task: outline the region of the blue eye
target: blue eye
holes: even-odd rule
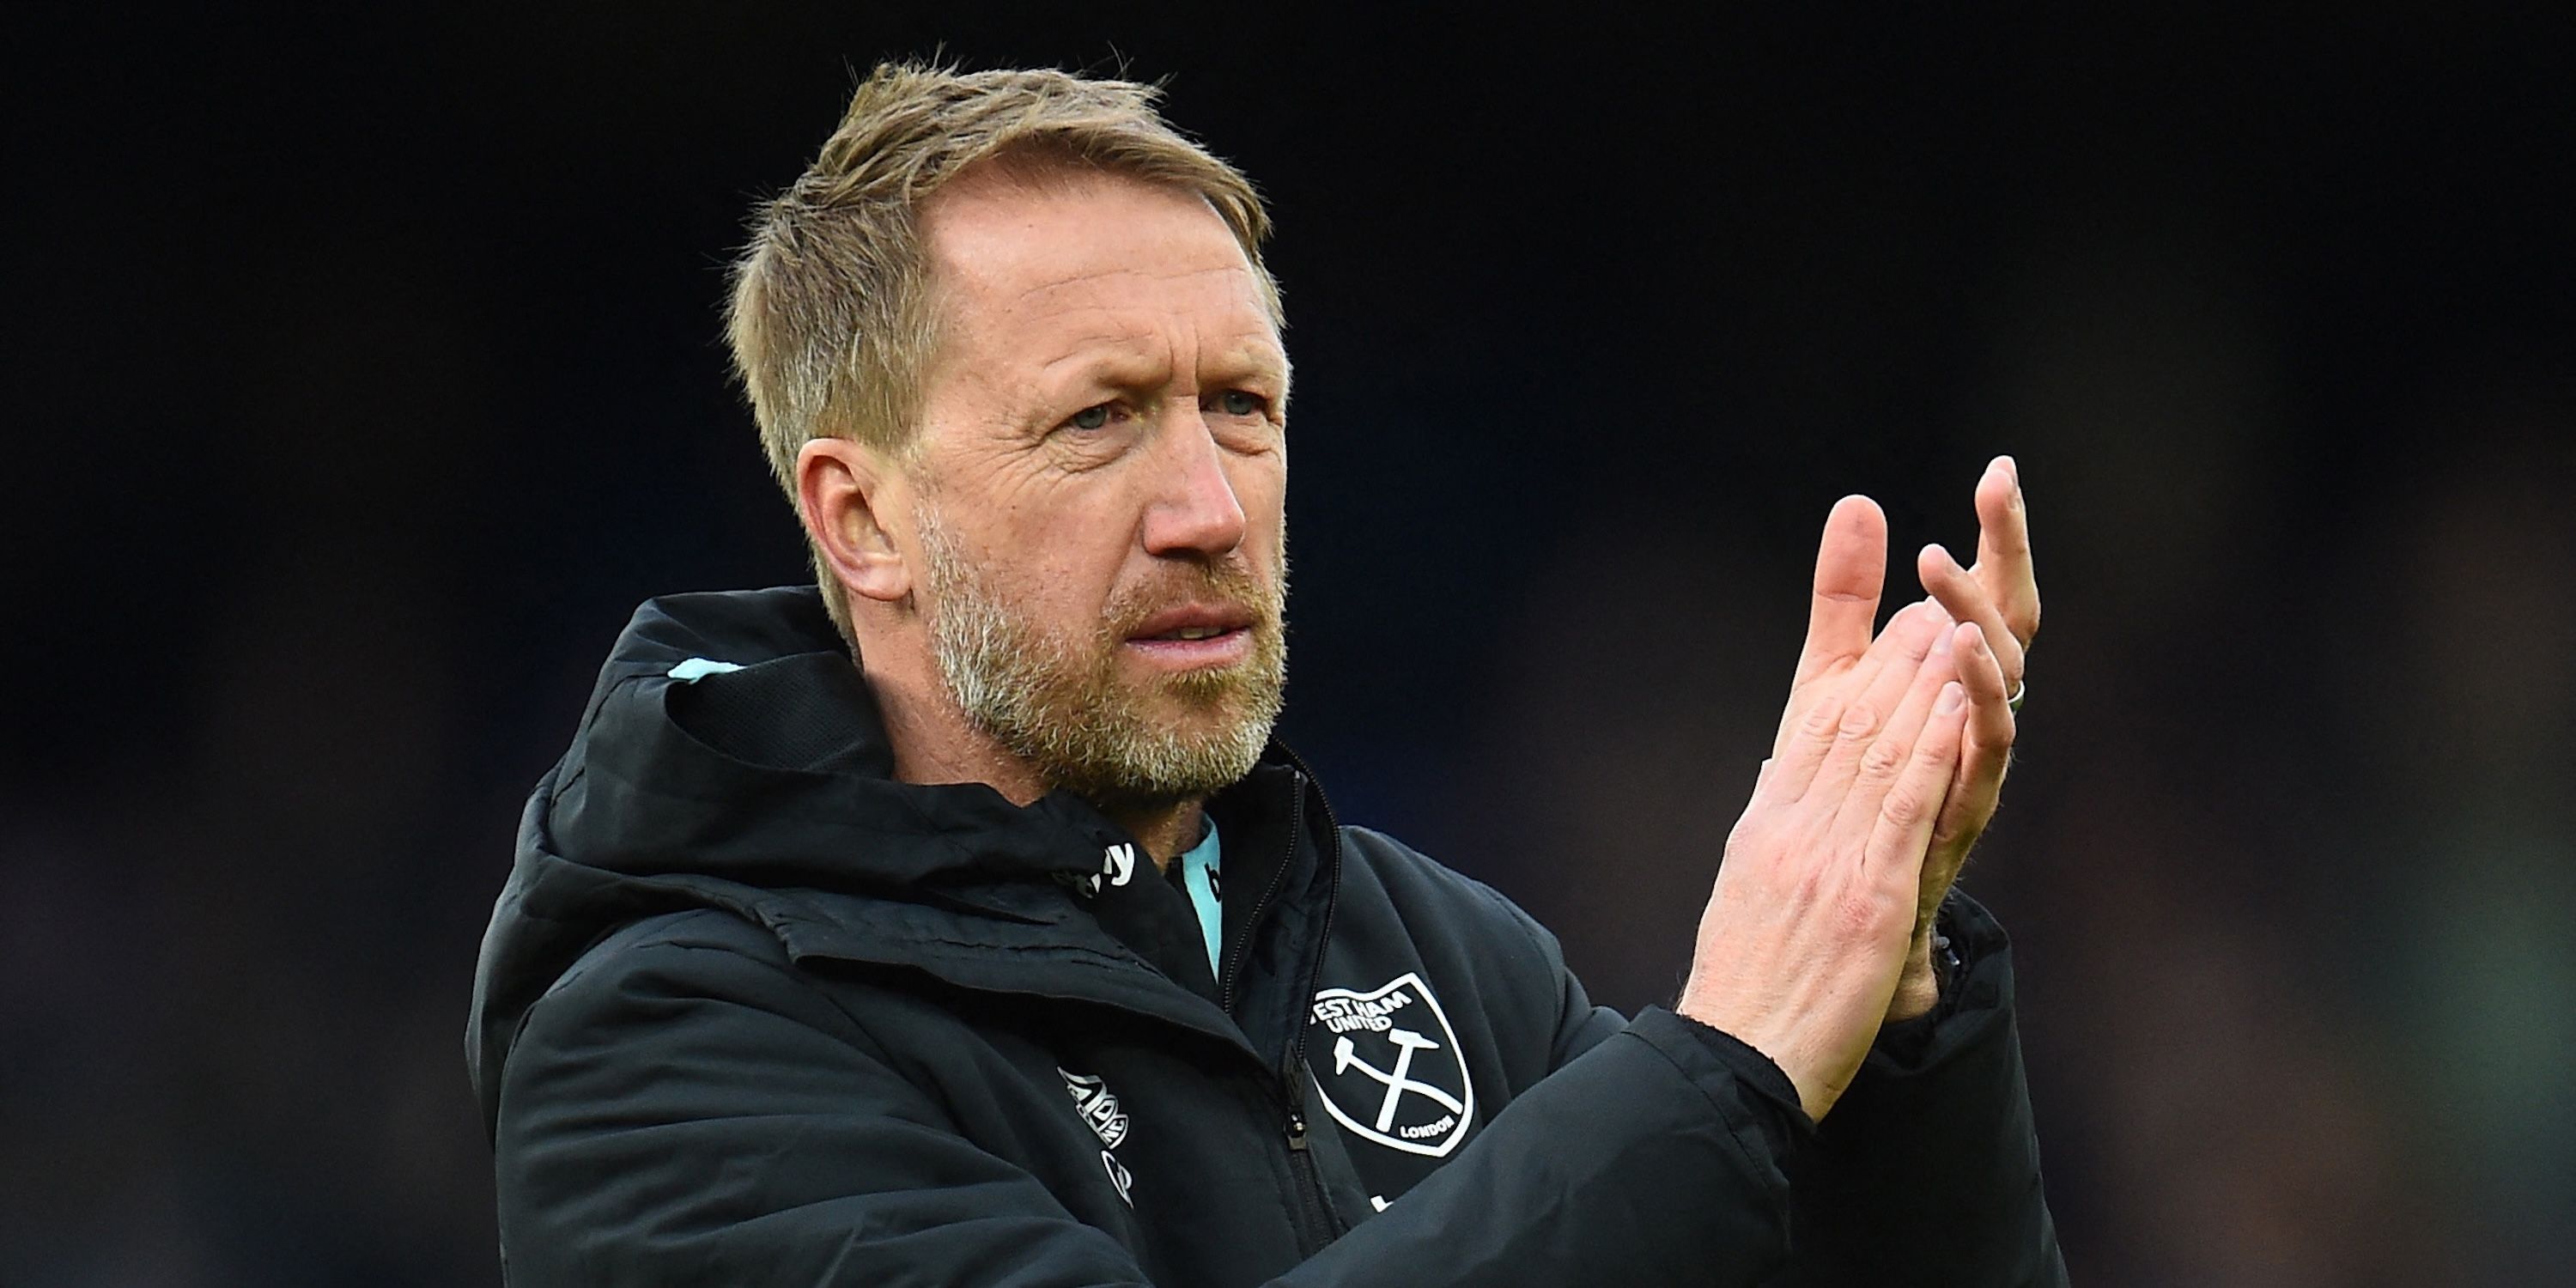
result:
[[[1110,415],[1110,407],[1105,403],[1086,408],[1074,414],[1066,423],[1074,428],[1084,430],[1097,430],[1106,426]]]
[[[1258,414],[1266,407],[1266,400],[1255,394],[1241,390],[1227,390],[1220,395],[1219,406],[1224,413],[1231,416],[1248,416]]]

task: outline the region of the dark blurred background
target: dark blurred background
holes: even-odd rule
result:
[[[5,24],[0,563],[0,1285],[495,1284],[489,1155],[466,1088],[460,1037],[478,934],[506,869],[519,799],[567,737],[601,653],[641,597],[800,579],[800,545],[725,373],[717,300],[747,207],[797,174],[872,61],[906,53],[1168,75],[1171,115],[1256,176],[1274,203],[1297,362],[1295,682],[1287,724],[1342,808],[1502,887],[1556,929],[1597,994],[1628,1008],[1667,996],[1795,655],[1816,528],[1836,495],[1866,490],[1891,510],[1901,579],[1921,541],[1973,546],[1969,490],[1988,455],[2014,452],[2028,482],[2047,606],[2018,767],[1968,885],[2016,931],[2031,1078],[2069,1261],[2085,1285],[2545,1284],[2576,1273],[2576,236],[2576,45],[2566,7],[2359,6],[2317,23],[2012,15],[1926,5],[1709,21],[1585,5],[1581,20],[1511,29],[1493,17],[633,3],[179,18],[94,7],[10,8]]]

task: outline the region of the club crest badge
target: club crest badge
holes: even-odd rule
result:
[[[1443,1158],[1463,1141],[1474,1116],[1474,1090],[1457,1037],[1439,1002],[1417,973],[1409,972],[1372,991],[1327,988],[1316,992],[1310,1018],[1313,1034],[1307,1055],[1325,1110],[1341,1126],[1360,1137],[1400,1151]]]

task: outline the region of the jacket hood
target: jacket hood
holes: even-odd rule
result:
[[[467,1037],[468,1061],[490,1122],[507,1048],[527,1010],[585,950],[619,927],[648,916],[695,907],[719,907],[772,929],[797,957],[813,949],[850,956],[849,894],[901,906],[948,927],[968,916],[1008,938],[1060,922],[1072,911],[1066,885],[1101,871],[1103,850],[1129,838],[1083,800],[1059,792],[1020,808],[984,784],[927,786],[898,783],[875,700],[812,587],[667,596],[641,605],[607,659],[568,752],[536,787],[524,811],[514,864],[482,946]]]

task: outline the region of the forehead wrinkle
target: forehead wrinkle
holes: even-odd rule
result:
[[[1168,308],[1167,304],[1142,299],[1126,300],[1114,298],[1119,279],[1143,279],[1159,283],[1243,277],[1239,269],[1227,267],[1162,272],[1128,268],[1100,272],[1082,271],[1021,289],[1005,308],[1007,312],[1059,316],[1091,312],[1114,314]],[[1266,318],[1254,296],[1218,287],[1185,302],[1184,307],[1195,312],[1246,307]],[[1060,298],[1068,293],[1088,291],[1106,287],[1114,296],[1109,299],[1083,298],[1067,301]]]
[[[1277,335],[1268,325],[1265,317],[1262,325],[1239,328],[1227,335],[1218,335],[1200,346],[1207,358],[1223,362],[1230,362],[1274,372],[1286,368],[1286,355]]]
[[[1231,365],[1275,374],[1285,369],[1285,357],[1265,315],[1254,313],[1230,326],[1221,316],[1208,326],[1201,318],[1184,314],[1175,318],[1143,305],[1093,304],[1065,311],[1051,320],[1065,323],[1067,333],[1043,346],[1056,354],[1040,362],[1039,371],[1051,375],[1069,364],[1094,361],[1165,370],[1178,366],[1178,351],[1186,349],[1198,355],[1192,366]]]
[[[986,272],[958,274],[970,290],[988,300],[984,342],[1018,349],[1024,359],[1034,359],[1032,375],[1050,384],[1067,378],[1068,367],[1107,366],[1107,384],[1167,384],[1184,365],[1192,377],[1213,364],[1249,368],[1285,384],[1287,363],[1272,319],[1252,288],[1247,268],[1239,261],[1186,269],[1136,265],[1077,269],[1009,293],[1007,267],[989,264]],[[1178,284],[1185,298],[1171,300],[1172,284]],[[1153,283],[1149,289],[1126,289],[1134,283]],[[1015,343],[1007,337],[1016,329],[1024,337]],[[1183,351],[1197,355],[1184,363]]]
[[[1221,381],[1247,376],[1287,384],[1289,365],[1285,354],[1267,331],[1243,330],[1230,337],[1208,338],[1194,328],[1188,337],[1170,337],[1155,331],[1089,334],[1065,343],[1061,354],[1039,364],[1038,378],[1050,381],[1070,367],[1090,367],[1109,385],[1165,384],[1181,379],[1194,386],[1203,373]],[[1196,354],[1196,361],[1182,362],[1172,341]]]
[[[1095,350],[1144,351],[1167,345],[1165,313],[1150,304],[1141,302],[1087,301],[1067,307],[1024,315],[1024,322],[1032,325],[1032,342],[1043,351],[1054,351],[1060,355],[1047,362],[1048,367]]]
[[[1059,356],[1046,360],[1039,368],[1040,377],[1053,377],[1066,367],[1078,365],[1107,366],[1120,373],[1151,369],[1160,373],[1171,365],[1167,359],[1155,356],[1155,337],[1149,333],[1122,332],[1089,335],[1065,343]]]

